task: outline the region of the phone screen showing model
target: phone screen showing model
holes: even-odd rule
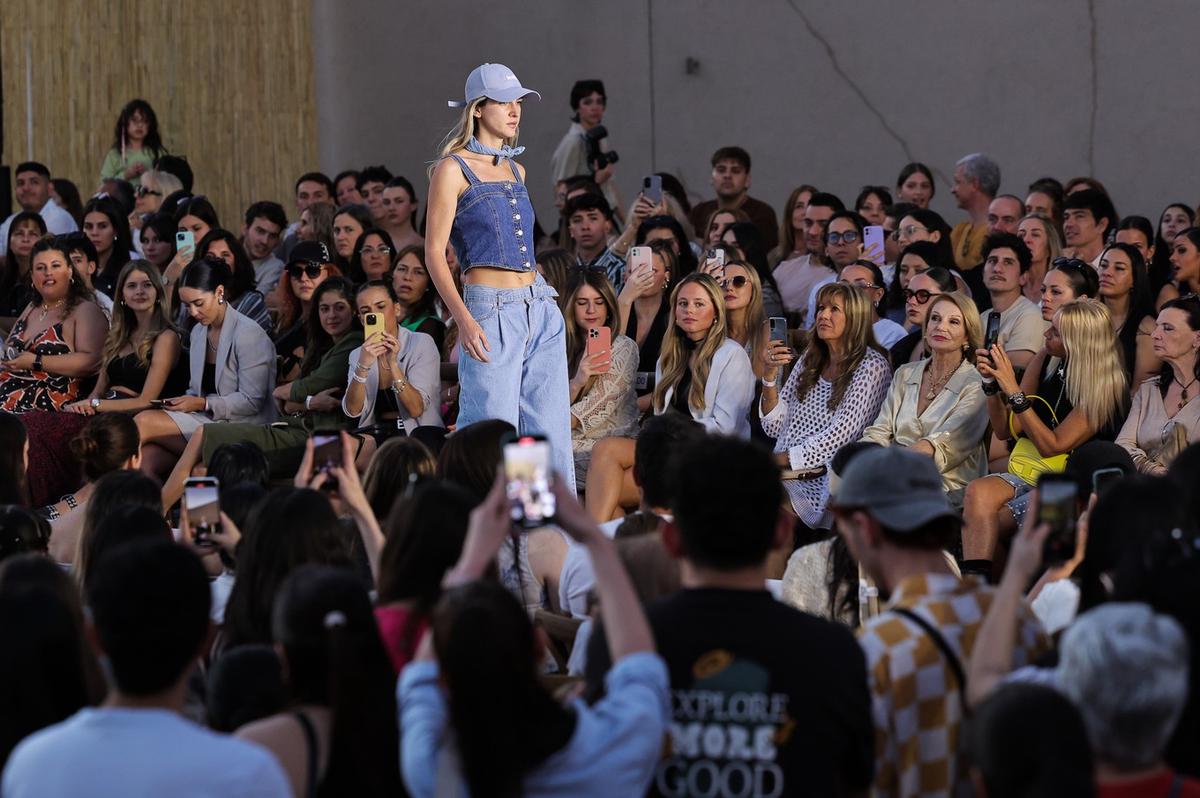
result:
[[[541,436],[522,436],[504,445],[504,468],[507,496],[509,501],[512,521],[523,527],[533,528],[545,525],[556,513],[556,503],[552,488],[551,453],[549,443]]]

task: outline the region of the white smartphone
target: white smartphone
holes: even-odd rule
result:
[[[629,259],[628,263],[630,274],[634,273],[641,268],[652,268],[652,251],[650,247],[644,246],[638,247],[631,247],[629,251]]]

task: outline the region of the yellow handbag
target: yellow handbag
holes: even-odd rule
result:
[[[1018,437],[1013,424],[1014,413],[1010,411],[1008,417],[1009,433],[1017,440],[1010,455],[1008,471],[1017,476],[1030,485],[1036,485],[1040,475],[1044,473],[1058,473],[1065,470],[1068,455],[1064,454],[1047,457],[1041,456],[1035,445],[1028,437],[1022,436]],[[1047,406],[1056,427],[1059,421],[1053,407],[1042,397],[1030,394],[1026,399],[1031,402],[1036,400]]]

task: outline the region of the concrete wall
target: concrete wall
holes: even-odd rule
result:
[[[535,202],[543,218],[553,211],[548,159],[569,122],[568,94],[574,79],[597,76],[607,83],[611,143],[622,155],[617,174],[623,197],[631,198],[645,172],[662,169],[678,174],[695,199],[710,196],[708,158],[717,146],[738,142],[754,159],[752,194],[780,209],[793,185],[809,181],[850,201],[863,183],[892,185],[903,163],[921,159],[939,174],[934,208],[957,221],[948,181],[956,159],[972,151],[988,151],[1002,166],[1002,190],[1020,194],[1038,176],[1092,174],[1107,184],[1121,213],[1156,216],[1168,201],[1200,199],[1194,160],[1200,94],[1194,89],[1200,58],[1194,32],[1200,28],[1200,5],[1183,0],[1064,0],[1060,2],[993,3],[982,0],[928,0],[918,3],[816,0],[523,0],[484,4],[463,0],[314,0],[314,41],[321,166],[328,171],[381,162],[423,187],[425,165],[456,116],[444,100],[460,97],[467,72],[483,60],[505,63],[544,98],[526,105],[521,136]]]

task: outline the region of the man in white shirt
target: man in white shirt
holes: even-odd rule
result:
[[[50,194],[50,173],[47,167],[40,163],[31,161],[19,164],[16,169],[15,197],[22,210],[39,213],[45,222],[49,233],[59,235],[79,230],[73,217],[53,201]],[[6,257],[8,233],[12,220],[17,214],[13,213],[0,226],[0,257]]]
[[[984,279],[992,304],[992,312],[1000,315],[1000,343],[1016,369],[1023,369],[1044,344],[1044,333],[1049,324],[1043,320],[1038,306],[1022,295],[1032,261],[1030,250],[1016,234],[1000,232],[989,235],[983,244],[983,259]]]
[[[242,231],[242,243],[253,263],[257,290],[267,296],[279,282],[285,263],[273,253],[281,240],[282,232],[287,226],[286,214],[279,203],[268,201],[260,201],[252,204],[246,211]]]
[[[156,796],[244,796],[248,798],[291,798],[291,788],[278,762],[269,751],[246,741],[214,733],[182,717],[187,680],[212,638],[208,579],[198,557],[186,547],[165,539],[147,539],[125,544],[98,563],[87,590],[90,615],[86,629],[89,639],[110,665],[112,688],[102,707],[82,709],[68,719],[27,737],[12,753],[3,772],[0,791],[7,798],[79,795],[136,798]]]

